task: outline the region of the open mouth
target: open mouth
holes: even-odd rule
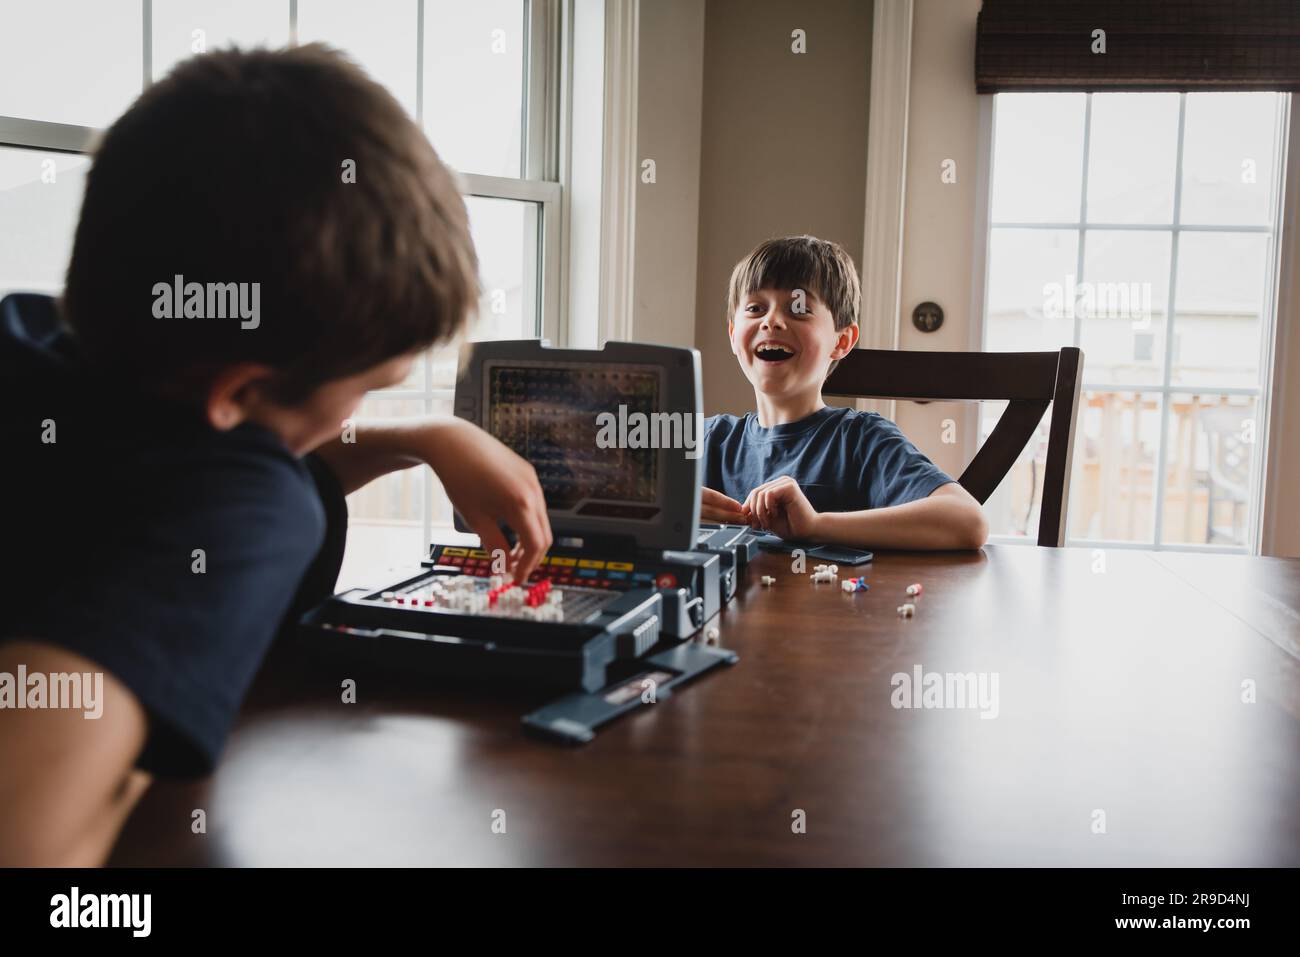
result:
[[[774,342],[766,342],[758,345],[755,349],[755,357],[763,362],[776,363],[786,361],[794,356],[794,351],[788,347]]]

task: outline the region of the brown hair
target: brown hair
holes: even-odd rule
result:
[[[65,315],[92,366],[146,386],[201,381],[224,366],[241,361],[264,362],[281,372],[275,395],[284,402],[299,401],[325,381],[361,372],[395,356],[451,339],[462,330],[478,298],[477,264],[464,203],[453,177],[420,130],[391,95],[339,52],[315,43],[283,51],[220,50],[188,60],[146,91],[101,139],[89,174],[64,294]],[[153,287],[179,275],[188,283],[259,283],[260,323],[245,329],[237,318],[155,318]]]
[[[839,244],[808,235],[768,239],[758,245],[735,266],[730,277],[728,300],[728,320],[732,320],[743,296],[762,289],[802,290],[815,294],[831,311],[836,331],[858,323],[861,298],[860,283],[854,261]],[[832,371],[839,361],[834,359],[829,367]]]

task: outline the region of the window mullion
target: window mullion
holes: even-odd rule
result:
[[[416,60],[416,124],[423,132],[424,128],[424,61],[425,49],[424,34],[425,12],[425,0],[417,0]]]
[[[1141,232],[1170,231],[1174,223],[1089,223],[1075,222],[995,222],[990,224],[992,229],[1038,230],[1053,231],[1076,231],[1085,228],[1095,231],[1136,231]],[[1239,233],[1268,234],[1273,232],[1273,224],[1251,225],[1206,224],[1188,224],[1180,223],[1178,227],[1181,231],[1192,232]]]
[[[1171,403],[1170,390],[1175,334],[1176,286],[1180,240],[1182,167],[1183,159],[1187,93],[1180,93],[1175,171],[1170,267],[1166,305],[1165,350],[1162,383],[1161,419],[1155,481],[1154,542],[1159,546],[1163,540],[1163,516],[1166,487],[1165,476],[1167,462]]]
[[[1087,93],[1085,99],[1084,132],[1083,141],[1079,221],[1077,236],[1076,263],[1076,289],[1084,279],[1084,260],[1086,247],[1087,225],[1087,200],[1088,172],[1090,153],[1090,136],[1092,101],[1092,93]],[[1079,347],[1081,340],[1082,316],[1079,310],[1072,308],[1073,303],[1071,307],[1074,315],[1073,345]],[[1074,462],[1069,462],[1066,467],[1073,473]],[[1067,525],[1065,540],[1069,541],[1069,530]],[[1086,370],[1086,355],[1084,359]]]
[[[1076,287],[1084,281],[1084,267],[1087,232],[1087,212],[1088,174],[1090,158],[1090,141],[1092,102],[1093,94],[1088,93],[1085,100],[1084,132],[1083,141],[1079,225],[1076,264]],[[1082,314],[1078,309],[1072,309],[1074,316],[1073,345],[1077,347],[1081,346]]]
[[[153,83],[152,72],[152,0],[141,0],[142,24],[142,90],[147,89]]]

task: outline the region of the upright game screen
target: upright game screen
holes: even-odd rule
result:
[[[610,443],[610,422],[648,418],[660,409],[660,371],[654,366],[570,366],[558,363],[537,362],[487,366],[486,373],[488,431],[535,466],[549,509],[583,516],[649,520],[659,514],[660,449],[649,447],[622,447],[629,443]]]

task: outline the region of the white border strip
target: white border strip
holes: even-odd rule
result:
[[[639,0],[606,0],[605,14],[604,133],[603,179],[605,186],[602,197],[599,316],[601,345],[607,340],[628,340],[632,339],[636,185],[638,180],[637,147],[638,34]]]
[[[892,0],[874,3],[872,39],[865,220],[862,261],[862,301],[859,348],[898,349],[900,314],[908,119],[913,18],[913,0]]]

